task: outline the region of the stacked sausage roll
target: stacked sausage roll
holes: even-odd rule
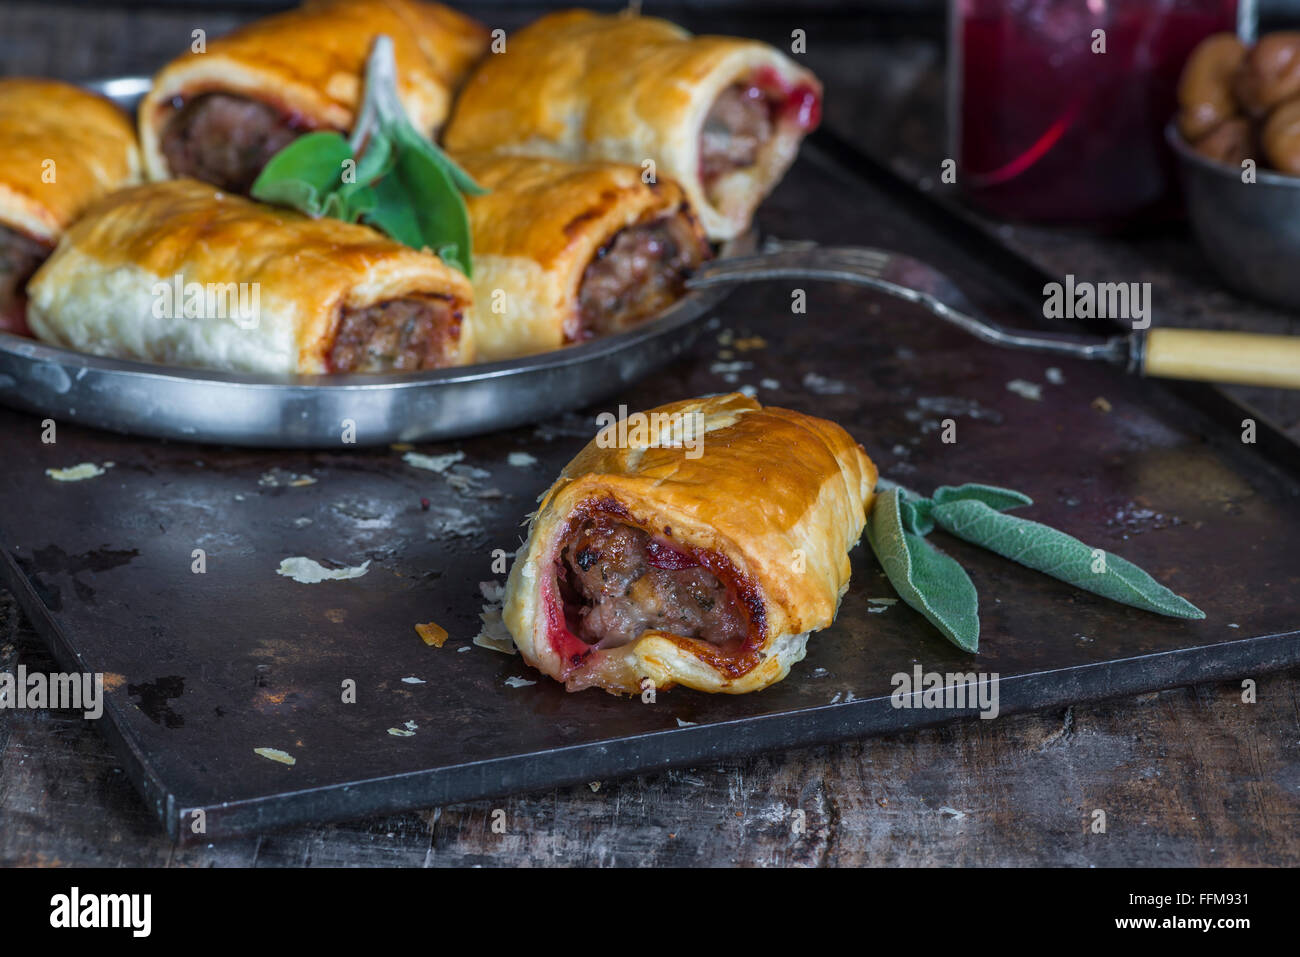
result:
[[[780,681],[804,654],[809,633],[831,625],[850,578],[849,551],[861,537],[877,477],[876,468],[852,437],[832,423],[733,394],[671,404],[608,427],[570,462],[544,496],[508,578],[503,618],[526,662],[575,690],[596,686],[614,693],[636,693],[648,678],[659,690],[678,684],[710,692],[746,693]]]
[[[29,323],[43,340],[92,353],[180,365],[274,374],[407,371],[463,364],[472,358],[472,333],[462,318],[472,297],[468,279],[432,255],[411,249],[367,227],[330,219],[312,219],[291,211],[259,204],[192,180],[176,180],[123,190],[97,203],[75,224],[29,286]]]
[[[0,223],[0,329],[25,333],[25,285],[71,222],[94,200],[139,178],[140,162],[132,127],[126,116],[108,101],[70,85],[41,79],[12,78],[0,80]]]
[[[793,160],[803,136],[820,121],[821,87],[814,76],[777,50],[760,42],[719,36],[693,37],[673,24],[655,18],[602,15],[576,10],[549,15],[509,37],[505,52],[487,57],[464,87],[444,136],[452,152],[492,152],[547,156],[565,160],[605,160],[638,165],[679,183],[713,240],[731,239],[746,229],[758,204],[775,186]]]
[[[491,192],[468,200],[474,247],[474,321],[479,359],[487,361],[541,352],[622,330],[670,305],[683,293],[686,276],[712,253],[702,230],[678,186],[669,181],[645,184],[639,168],[613,163],[572,163],[528,157],[480,155],[460,158],[465,169]]]
[[[187,175],[244,194],[272,156],[296,137],[309,130],[349,131],[359,104],[365,62],[377,35],[388,35],[394,42],[400,100],[415,127],[433,137],[447,116],[455,89],[474,62],[487,50],[488,33],[480,24],[446,7],[416,0],[309,0],[300,8],[263,19],[175,60],[158,73],[139,113],[140,140],[150,179]]]

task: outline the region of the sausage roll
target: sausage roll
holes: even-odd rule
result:
[[[573,163],[547,159],[479,154],[457,160],[490,193],[467,198],[474,244],[475,305],[472,314],[478,358],[487,361],[537,353],[622,330],[668,306],[683,293],[686,276],[712,252],[680,189],[668,180],[646,185],[638,167],[601,162]]]
[[[793,160],[803,136],[820,121],[821,87],[815,76],[775,49],[760,42],[716,36],[694,37],[667,21],[651,18],[570,11],[548,15],[508,38],[505,52],[487,57],[464,87],[444,136],[451,151],[487,151],[551,156],[571,160],[600,159],[641,165],[653,159],[657,176],[678,180],[712,240],[729,239],[745,231],[758,204],[775,186]]]
[[[415,251],[365,226],[329,219],[313,219],[288,210],[255,203],[190,179],[143,185],[114,194],[92,207],[71,229],[29,285],[29,321],[34,334],[45,341],[99,355],[233,371],[275,374],[410,371],[472,362],[472,338],[462,316],[472,299],[468,279],[430,253]]]
[[[87,205],[107,193],[139,180],[140,163],[134,130],[128,118],[109,101],[71,85],[43,79],[0,78],[0,317],[0,330],[26,332],[24,288],[29,277],[49,254],[58,238]]]
[[[169,64],[156,76],[139,112],[140,139],[150,179],[189,176],[245,194],[269,159],[300,134],[313,130],[349,131],[360,100],[365,64],[376,36],[386,33],[394,42],[400,98],[415,127],[433,136],[448,114],[453,93],[472,64],[485,52],[489,36],[482,25],[441,5],[410,0],[310,0],[300,8],[260,20],[207,44],[206,53],[190,52]]]
[[[809,633],[831,625],[850,578],[848,553],[861,536],[878,472],[847,432],[831,422],[782,409],[763,407],[741,393],[677,402],[609,425],[568,465],[542,499],[507,581],[504,620],[525,660],[574,691],[595,685],[613,693],[636,693],[648,677],[660,691],[676,683],[709,692],[742,693],[759,690],[783,678],[804,653]]]

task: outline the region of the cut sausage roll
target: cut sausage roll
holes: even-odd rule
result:
[[[288,210],[258,204],[193,180],[176,180],[124,189],[95,205],[75,224],[29,285],[29,322],[35,335],[48,342],[100,355],[214,369],[279,375],[417,370],[464,364],[474,358],[469,324],[461,322],[473,295],[467,279],[431,254],[413,250],[365,226],[329,219],[312,219]]]
[[[139,181],[140,163],[134,130],[128,118],[109,101],[71,85],[42,79],[0,78],[0,329],[25,333],[25,286],[30,277],[49,254],[62,233],[90,203],[113,190]]]
[[[474,324],[478,359],[488,361],[542,352],[625,329],[665,308],[682,295],[686,276],[712,253],[701,228],[678,187],[668,180],[646,185],[638,167],[608,163],[566,163],[555,159],[481,155],[456,158],[489,193],[467,198],[474,244]]]
[[[487,31],[480,24],[441,5],[410,0],[316,0],[294,10],[259,20],[229,35],[209,41],[205,52],[190,52],[162,68],[141,106],[139,117],[141,144],[149,177],[156,180],[176,176],[190,176],[244,194],[273,155],[298,136],[311,130],[349,131],[359,104],[366,59],[377,36],[385,33],[394,41],[399,97],[415,128],[434,136],[448,114],[453,93],[473,63],[486,51]]]
[[[596,686],[614,693],[637,693],[648,677],[660,691],[676,683],[709,692],[742,693],[759,690],[781,680],[804,655],[808,634],[831,625],[850,578],[849,552],[861,536],[877,476],[873,462],[844,430],[832,423],[733,394],[674,403],[609,425],[569,464],[541,500],[527,542],[516,557],[507,585],[503,618],[526,662],[575,690]]]
[[[652,159],[657,175],[680,182],[712,240],[731,239],[746,229],[758,204],[775,186],[794,159],[800,141],[820,120],[821,86],[814,76],[777,50],[761,42],[715,36],[694,37],[663,19],[569,11],[546,16],[508,38],[505,52],[487,57],[464,87],[444,136],[449,150],[464,152],[487,151],[551,156],[569,160],[600,159],[641,165]]]

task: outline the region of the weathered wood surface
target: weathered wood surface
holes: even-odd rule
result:
[[[1236,680],[1045,713],[972,721],[885,738],[389,817],[178,850],[163,836],[92,723],[62,712],[0,712],[0,864],[179,865],[854,865],[1300,865],[1300,669],[1257,678],[1257,703],[1245,704]],[[828,122],[918,177],[940,153],[938,49],[930,39],[819,43],[815,24],[809,27],[811,61],[828,81]],[[197,25],[217,34],[247,14],[82,9],[18,3],[0,8],[0,71],[78,77],[149,71],[181,45]],[[1152,279],[1166,291],[1163,309],[1192,321],[1294,331],[1293,319],[1240,302],[1213,284],[1184,238],[1100,242],[1078,235],[1017,228],[998,233],[1049,267],[1095,278]],[[0,669],[54,670],[54,665],[9,596],[0,594]],[[1284,425],[1300,430],[1300,404],[1296,397],[1257,396]],[[788,32],[788,24],[768,19],[751,30],[773,40]],[[1096,809],[1107,812],[1107,833],[1091,833]],[[491,829],[495,809],[505,811],[505,833]]]

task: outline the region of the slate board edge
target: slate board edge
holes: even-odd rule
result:
[[[918,721],[909,709],[895,709],[887,696],[811,708],[788,714],[760,716],[507,757],[220,804],[191,803],[168,788],[117,726],[121,710],[111,701],[106,704],[101,730],[124,762],[126,773],[173,841],[181,845],[205,843],[301,825],[331,823],[654,772],[711,761],[734,759],[765,751],[812,747],[907,729],[981,718],[969,713],[934,710]],[[1002,679],[999,688],[1000,716],[1036,711],[1203,682],[1264,673],[1300,664],[1300,630]],[[0,577],[51,649],[59,667],[72,671],[82,667],[11,553],[5,551]],[[203,810],[208,830],[196,835],[189,827],[193,812]],[[628,707],[643,706],[629,698]]]

